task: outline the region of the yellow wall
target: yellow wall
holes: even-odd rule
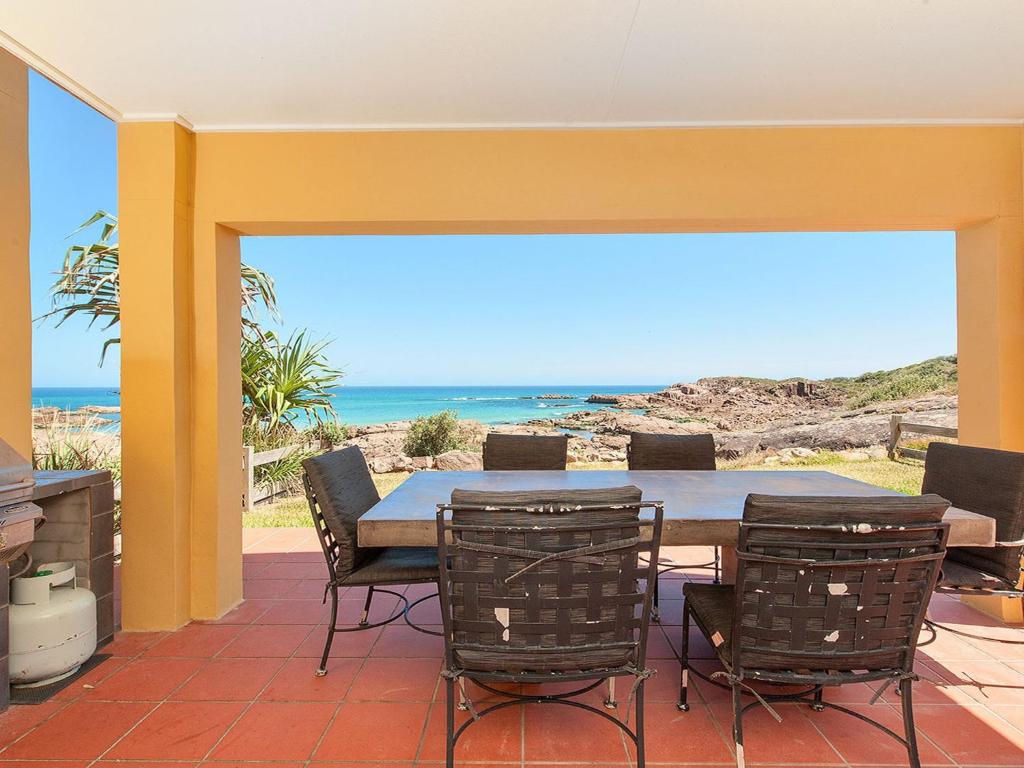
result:
[[[29,256],[30,213],[29,206],[28,123],[28,89],[27,66],[6,51],[0,49],[0,319],[0,349],[3,353],[4,371],[0,379],[0,436],[27,459],[32,454],[31,425],[31,318]]]
[[[179,232],[169,227],[170,177],[151,198],[163,205],[159,224],[137,245],[162,281],[191,284],[192,312],[135,279],[136,302],[152,301],[164,319],[134,332],[154,341],[151,352],[129,339],[130,325],[146,323],[150,309],[125,310],[125,425],[134,424],[131,448],[169,463],[163,471],[125,473],[125,521],[136,515],[136,530],[174,515],[181,551],[158,555],[154,578],[178,579],[167,570],[175,563],[188,563],[190,615],[211,618],[229,609],[240,597],[239,514],[242,486],[239,446],[238,323],[238,235],[448,232],[569,232],[958,229],[959,335],[964,442],[1023,449],[1024,369],[1021,224],[1024,171],[1021,127],[807,128],[376,133],[211,133],[194,136],[195,158],[175,151],[173,167],[183,176],[194,173],[192,260]],[[126,596],[125,626],[171,626],[184,614]],[[151,156],[131,157],[122,149],[122,246],[128,259],[130,215],[124,196],[126,187],[138,187]],[[191,425],[173,425],[150,404],[167,401],[178,414],[190,397],[169,384],[187,381],[191,399]],[[167,501],[161,494],[172,482],[173,477],[189,477],[190,504]],[[155,553],[159,535],[130,539],[126,531],[126,558],[134,546],[138,560]],[[121,125],[121,142],[134,144],[160,127]],[[175,464],[178,429],[188,428],[192,438],[179,444],[190,460]],[[167,141],[150,138],[144,142],[166,166]],[[149,387],[164,400],[129,396],[129,380],[143,393]],[[190,355],[178,355],[181,332],[190,338]],[[311,301],[331,299],[319,295],[311,277]]]

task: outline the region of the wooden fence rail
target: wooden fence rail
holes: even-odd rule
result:
[[[280,460],[299,450],[307,450],[310,446],[302,444],[296,444],[266,451],[255,452],[252,446],[242,446],[242,469],[246,478],[246,490],[243,497],[243,511],[248,512],[258,502],[272,497],[284,490],[275,484],[256,486],[254,478],[255,468],[259,466]]]
[[[890,434],[887,447],[889,459],[895,459],[897,455],[924,460],[928,451],[901,447],[899,443],[904,434],[917,434],[958,439],[958,428],[926,424],[916,424],[904,421],[904,416],[900,414],[891,416],[890,425]]]

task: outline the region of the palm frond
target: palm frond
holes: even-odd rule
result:
[[[72,237],[101,222],[102,227],[98,241],[87,245],[75,244],[66,249],[61,269],[51,287],[52,309],[35,319],[40,322],[52,317],[56,318],[58,327],[74,316],[86,316],[90,329],[99,321],[101,330],[107,331],[120,323],[119,244],[117,240],[118,218],[108,212],[99,209],[67,237]],[[241,264],[241,287],[243,312],[241,320],[247,335],[259,337],[264,334],[257,320],[257,313],[261,307],[275,320],[280,319],[274,280],[266,272],[246,264]],[[100,366],[104,363],[109,347],[120,343],[120,337],[104,340],[100,358]]]

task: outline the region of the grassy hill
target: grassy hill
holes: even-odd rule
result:
[[[956,394],[958,385],[957,356],[943,356],[892,370],[871,372],[855,377],[844,377],[828,379],[823,382],[842,390],[849,408],[859,408],[875,403],[940,393]]]

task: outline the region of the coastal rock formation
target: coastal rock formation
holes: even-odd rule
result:
[[[912,421],[944,426],[957,425],[956,358],[938,358],[898,370],[869,373],[857,378],[820,381],[793,379],[779,381],[740,377],[718,377],[674,384],[658,392],[590,396],[594,410],[563,412],[555,408],[543,411],[560,415],[518,424],[488,425],[466,419],[459,422],[460,448],[434,457],[411,457],[402,452],[411,423],[407,420],[349,428],[348,444],[360,446],[373,473],[411,472],[417,470],[481,470],[481,446],[488,432],[546,435],[568,434],[570,463],[624,462],[630,432],[681,434],[713,433],[719,459],[741,463],[784,463],[801,460],[818,451],[835,451],[849,461],[864,461],[884,454],[891,414],[913,414]],[[56,418],[75,428],[92,425],[117,408],[91,407],[66,413],[56,408],[36,408],[33,413],[38,442]],[[576,398],[553,393],[527,398],[552,401]],[[104,433],[103,439],[117,441],[117,433]],[[917,397],[898,397],[909,392],[927,392]],[[871,404],[854,408],[856,402]]]
[[[866,460],[883,453],[892,413],[913,413],[915,421],[953,427],[957,421],[957,396],[942,394],[877,403],[858,409],[845,408],[840,394],[819,383],[800,380],[764,383],[758,380],[731,378],[703,379],[695,384],[676,384],[658,393],[596,397],[615,399],[615,407],[575,412],[523,424],[487,425],[467,420],[460,422],[464,448],[434,457],[408,457],[401,451],[411,422],[401,421],[351,428],[349,443],[361,446],[374,473],[405,472],[421,469],[472,470],[482,469],[480,449],[488,431],[521,434],[568,434],[570,463],[624,462],[630,431],[679,434],[714,433],[718,458],[743,463],[786,463],[818,451],[839,451],[850,460]]]
[[[474,471],[483,469],[482,458],[482,454],[474,452],[473,451],[451,451],[441,454],[434,458],[434,468],[438,470],[453,471]]]

